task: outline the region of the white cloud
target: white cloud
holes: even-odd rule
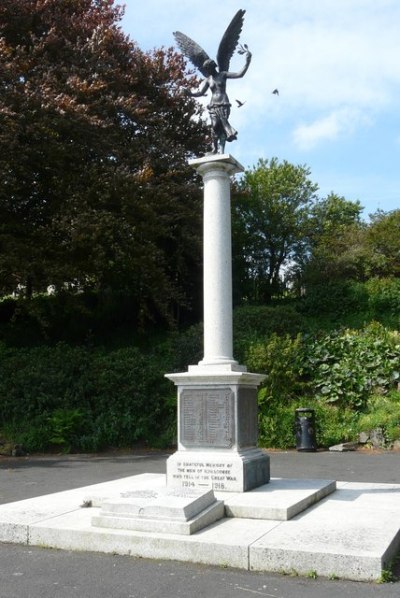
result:
[[[360,123],[368,124],[368,119],[360,112],[356,110],[344,108],[333,112],[314,121],[308,124],[301,124],[295,128],[293,135],[293,139],[296,145],[301,149],[311,149],[319,143],[327,140],[332,141],[343,135],[350,135]]]
[[[292,105],[311,108],[329,108],[343,104],[375,109],[382,107],[394,100],[394,87],[400,85],[400,62],[398,58],[400,47],[398,35],[389,19],[383,22],[375,21],[375,14],[354,15],[351,9],[346,9],[340,18],[333,12],[331,20],[307,18],[306,14],[298,22],[290,23],[283,22],[269,23],[270,33],[265,25],[257,24],[254,55],[258,73],[258,83],[262,86],[261,75],[264,80],[269,79],[285,89],[291,100]],[[265,41],[262,46],[263,28]]]
[[[174,45],[173,31],[180,30],[194,39],[214,58],[223,32],[238,8],[247,9],[240,41],[248,44],[253,54],[253,62],[244,78],[228,82],[228,92],[232,105],[231,123],[239,132],[238,142],[229,147],[245,165],[256,163],[258,157],[275,155],[300,163],[309,158],[311,170],[321,171],[321,163],[328,161],[331,166],[332,190],[339,181],[352,181],[351,176],[360,169],[356,197],[371,197],[370,203],[375,202],[374,196],[383,196],[390,172],[398,188],[398,103],[400,95],[400,39],[398,31],[400,20],[400,0],[249,0],[216,2],[212,0],[168,0],[147,0],[139,6],[135,0],[122,0],[127,6],[123,27],[143,50]],[[231,70],[238,70],[243,63],[243,56],[235,55],[231,62]],[[235,97],[246,102],[244,107],[236,109]],[[366,181],[365,171],[374,173],[378,178]],[[279,97],[271,95],[274,88],[281,90]],[[346,196],[346,187],[342,186],[340,192]],[[349,189],[352,195],[355,189],[348,182]],[[315,147],[319,149],[315,152],[308,151]]]
[[[264,106],[266,94],[276,87],[283,88],[290,109],[347,106],[361,106],[374,110],[397,99],[394,88],[400,85],[400,73],[398,24],[400,20],[400,2],[396,0],[270,0],[242,0],[242,6],[246,11],[241,40],[248,44],[253,53],[253,63],[246,77],[246,88],[251,88],[255,107]],[[189,3],[183,3],[179,0],[148,0],[139,10],[133,0],[127,0],[126,22],[130,22],[131,36],[146,48],[174,45],[172,31],[181,30],[195,40],[214,58],[223,32],[238,8],[236,0],[227,0],[223,3],[217,3],[213,0],[193,0]],[[236,55],[231,63],[234,69],[243,62]]]

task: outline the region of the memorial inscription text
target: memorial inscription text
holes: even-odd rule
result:
[[[229,485],[237,481],[237,476],[233,464],[228,462],[224,463],[201,461],[184,461],[176,463],[176,470],[172,477],[181,487],[186,488],[211,487],[216,490],[224,490],[228,489]]]
[[[181,408],[180,442],[186,447],[198,447],[231,448],[234,442],[234,393],[229,389],[186,389],[180,394]]]

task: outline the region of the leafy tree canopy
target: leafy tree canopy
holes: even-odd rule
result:
[[[312,206],[308,226],[309,250],[301,267],[300,278],[302,283],[323,283],[328,280],[334,280],[346,278],[354,279],[363,278],[364,260],[363,240],[365,225],[361,219],[362,205],[357,201],[350,201],[332,192],[326,198],[320,199]]]
[[[365,239],[366,250],[368,255],[367,266],[367,274],[370,276],[386,276],[400,277],[400,210],[395,210],[390,212],[379,211],[371,216],[371,222],[366,232]]]
[[[133,290],[137,301],[135,309],[145,317],[160,313],[166,316],[180,305],[191,304],[192,291],[186,282],[187,272],[199,269],[199,197],[193,186],[194,175],[187,166],[187,157],[202,150],[204,139],[204,125],[199,117],[199,109],[192,99],[178,93],[180,86],[191,84],[185,76],[183,59],[170,49],[143,53],[118,27],[123,10],[111,0],[2,0],[0,8],[0,173],[2,184],[0,191],[0,294],[10,292],[19,284],[26,286],[28,295],[51,284],[60,287],[74,283],[83,288]]]
[[[243,297],[259,304],[268,300],[280,290],[282,269],[289,265],[300,255],[304,253],[307,233],[307,224],[312,204],[315,200],[318,186],[310,180],[310,170],[305,166],[296,166],[286,161],[280,162],[275,157],[270,160],[260,160],[253,169],[246,171],[233,200],[233,216],[235,272]]]

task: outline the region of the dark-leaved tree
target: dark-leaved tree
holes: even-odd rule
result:
[[[172,316],[182,306],[190,306],[193,300],[193,284],[200,269],[200,198],[194,184],[195,175],[187,165],[187,158],[204,150],[204,127],[197,104],[178,90],[192,82],[185,77],[183,59],[171,50],[160,49],[146,54],[122,32],[119,24],[123,10],[111,0],[1,0],[0,12],[0,294],[6,294],[22,284],[28,296],[51,285],[61,289],[75,284],[81,289],[107,290],[130,293],[135,299],[132,309],[141,319]]]

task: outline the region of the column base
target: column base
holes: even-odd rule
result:
[[[257,387],[266,376],[247,372],[245,367],[232,363],[189,366],[188,372],[168,374],[168,378],[174,381],[178,388],[178,451],[167,460],[167,487],[175,488],[204,490],[211,489],[221,492],[245,492],[269,482],[270,478],[269,457],[257,447],[258,433],[258,416]]]
[[[210,489],[220,492],[245,492],[269,482],[270,478],[270,457],[257,448],[252,448],[239,452],[200,450],[179,450],[167,459],[167,486],[169,487],[205,490]]]

